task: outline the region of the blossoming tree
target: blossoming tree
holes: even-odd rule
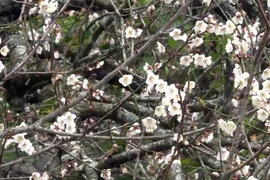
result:
[[[12,1],[0,0],[0,70],[1,74],[0,103],[0,179],[29,179],[36,180],[59,179],[170,179],[176,180],[191,179],[202,179],[241,180],[270,179],[269,167],[270,97],[270,73],[268,45],[270,30],[269,14],[270,1],[255,1],[170,0],[136,0],[109,1],[45,0],[26,0]]]

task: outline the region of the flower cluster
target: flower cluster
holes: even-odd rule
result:
[[[212,132],[204,132],[203,135],[200,136],[200,141],[206,143],[208,143],[212,141],[214,137],[214,133]]]
[[[50,17],[46,17],[43,25],[42,28],[36,30],[29,27],[30,30],[27,32],[28,38],[29,40],[34,42],[33,48],[37,47],[36,52],[38,54],[42,54],[43,49],[44,50],[49,52],[51,50],[50,43],[50,39],[52,36],[52,34],[54,38],[54,42],[58,44],[62,38],[60,25],[56,24],[53,24],[52,28],[51,26],[50,28],[52,21]],[[42,33],[46,33],[48,31],[50,32],[46,34],[46,38],[42,43],[38,42],[37,44],[37,41],[39,41],[41,37]],[[58,59],[60,55],[59,52],[55,52],[54,55],[55,59]]]
[[[54,0],[41,0],[43,1],[39,1],[39,9],[38,13],[44,15],[42,16],[47,16],[51,14],[57,10],[58,6],[58,1]]]
[[[133,29],[133,28],[129,26],[130,27],[127,27],[125,31],[125,35],[127,39],[130,38],[135,38],[139,37],[142,33],[142,29],[136,28],[138,29]]]
[[[270,106],[268,102],[270,97],[269,91],[270,89],[270,79],[269,81],[270,75],[270,71],[269,69],[265,69],[262,74],[262,78],[263,80],[262,84],[262,88],[260,88],[258,80],[254,77],[251,83],[251,88],[250,92],[252,104],[254,108],[258,109],[257,112],[257,119],[264,122],[264,121],[268,120],[268,119],[270,112]],[[235,69],[234,67],[233,72],[235,76],[234,83],[234,87],[240,90],[246,87],[248,83],[249,75],[247,72],[242,73],[240,66],[237,64],[235,64]],[[269,127],[268,124],[270,125],[269,123],[264,124]]]
[[[218,122],[218,126],[222,131],[231,136],[233,136],[234,131],[236,130],[236,126],[234,122],[232,121],[227,121],[227,122],[222,119],[219,119]]]
[[[0,49],[0,54],[3,56],[7,56],[8,52],[9,54],[9,49],[6,45],[4,46]],[[2,62],[1,60],[0,63],[0,73],[3,71],[5,67],[3,63]],[[1,38],[0,37],[0,46],[2,42]]]
[[[181,33],[182,33],[180,29],[175,28],[174,30],[173,28],[173,31],[169,33],[169,36],[173,38],[173,40],[178,41],[179,40],[186,41],[187,39],[187,35],[185,34],[181,35]]]
[[[112,180],[113,178],[111,176],[111,170],[109,169],[104,169],[101,173],[100,177],[104,178],[106,180]]]
[[[190,48],[192,48],[200,46],[203,42],[203,36],[202,34],[206,32],[221,36],[224,35],[232,35],[232,39],[228,39],[226,46],[226,52],[228,53],[232,53],[236,55],[245,56],[254,43],[258,42],[258,41],[262,34],[258,36],[259,25],[258,21],[251,25],[246,26],[248,27],[242,28],[243,21],[243,17],[241,13],[237,11],[235,15],[231,20],[227,20],[225,24],[221,23],[217,23],[217,22],[211,14],[206,17],[202,20],[197,21],[195,25],[194,30],[197,35],[192,37],[193,38],[189,44]],[[208,6],[210,2],[208,1],[206,1],[202,2]],[[179,32],[178,35],[179,37]],[[244,38],[239,38],[242,37]]]
[[[94,14],[90,14],[88,17],[89,21],[91,22],[98,18],[100,16],[96,13],[92,13]]]
[[[29,180],[49,180],[49,175],[45,172],[42,174],[41,174],[37,172],[33,172],[31,176],[30,175]]]
[[[173,160],[173,156],[176,150],[176,152],[179,150],[175,149],[175,147],[174,145],[171,149],[170,153],[165,156],[164,160],[164,164],[166,164],[166,165],[171,163],[172,160],[174,161],[172,163],[179,164],[180,163],[179,158],[174,158],[174,160]]]
[[[71,74],[71,75],[67,77],[67,85],[72,85],[73,86],[77,85],[80,81],[79,78],[80,80],[81,76],[73,74]]]
[[[195,82],[191,81],[187,82],[184,86],[183,90],[178,89],[175,84],[170,84],[170,85],[165,81],[159,78],[159,76],[154,73],[154,68],[148,64],[146,63],[143,68],[147,73],[146,82],[147,86],[147,90],[145,91],[150,92],[155,91],[156,93],[160,93],[163,97],[160,105],[158,105],[155,109],[155,116],[160,117],[167,117],[168,115],[173,116],[177,115],[177,120],[181,122],[182,114],[182,110],[180,102],[184,101],[187,92],[190,93],[195,87]],[[153,130],[157,128],[156,124],[158,124],[156,120],[150,117],[148,117],[142,120],[143,124],[146,128],[146,132],[153,132]]]
[[[39,3],[34,5],[34,7],[29,10],[29,15],[35,14],[38,10],[38,13],[44,16],[45,17],[46,17],[53,13],[57,10],[58,6],[58,1],[54,0],[43,0],[39,1]]]
[[[69,112],[67,112],[63,115],[58,117],[56,121],[57,122],[55,122],[49,127],[52,129],[57,130],[55,131],[60,131],[64,132],[69,133],[71,134],[76,132],[76,122],[75,124],[76,115],[71,113],[71,112],[67,111]],[[58,137],[61,138],[61,136]]]
[[[132,137],[130,136],[135,136],[141,133],[141,131],[140,124],[136,122],[136,123],[133,124],[132,127],[130,127],[127,133],[127,136]]]
[[[82,77],[79,75],[71,74],[71,75],[67,77],[67,84],[68,86],[72,86],[72,89],[75,90],[80,90],[82,87],[84,90],[88,90],[90,85],[88,80],[86,79],[85,78],[82,82]],[[92,98],[93,96],[96,100],[100,100],[104,93],[104,91],[98,89],[96,90],[92,93]],[[124,83],[127,83],[123,81],[124,82],[120,81],[123,83],[124,86]]]
[[[5,148],[9,148],[10,145],[14,143],[18,144],[18,148],[19,147],[21,151],[28,153],[30,155],[32,155],[35,151],[35,150],[33,146],[33,145],[30,140],[25,138],[25,136],[28,134],[26,133],[22,133],[14,135],[12,139],[9,139],[6,141]],[[27,125],[23,122],[18,126],[16,127],[26,127]]]

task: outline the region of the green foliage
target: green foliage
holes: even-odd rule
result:
[[[9,147],[11,148],[9,148],[4,151],[4,154],[2,158],[2,162],[10,162],[16,159],[17,155],[16,156],[16,152],[17,154],[15,146],[18,146],[15,144],[13,144]]]
[[[144,5],[148,4],[152,2],[152,0],[139,0],[139,3],[143,5]]]
[[[42,105],[36,107],[36,110],[39,117],[42,117],[54,111],[56,107],[56,98],[54,97],[52,98],[51,98],[47,100],[44,101]]]
[[[191,172],[192,172],[197,169],[201,167],[201,165],[197,162],[193,161],[192,159],[187,157],[188,158],[182,158],[181,160],[181,164],[183,168],[184,170],[185,168],[185,171],[190,173]]]

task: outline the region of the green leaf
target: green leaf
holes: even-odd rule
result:
[[[153,1],[151,0],[140,0],[139,3],[143,5],[148,4]]]
[[[167,42],[169,45],[170,46],[172,47],[170,48],[175,48],[177,44],[177,42],[176,41],[172,39],[168,39]]]

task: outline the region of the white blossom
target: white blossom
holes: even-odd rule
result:
[[[155,6],[154,5],[150,5],[146,10],[146,12],[149,14],[153,14],[151,13],[155,11]]]
[[[171,99],[175,99],[175,98],[178,94],[178,90],[175,85],[176,84],[172,84],[168,86],[165,91],[165,97]]]
[[[162,1],[166,4],[172,4],[170,3],[174,0],[164,0]]]
[[[185,93],[186,92],[190,92],[189,93],[195,88],[195,82],[193,81],[186,81],[184,88]]]
[[[59,59],[60,55],[59,51],[54,51],[54,57],[55,59]]]
[[[155,108],[155,115],[159,117],[162,116],[162,117],[166,117],[167,115],[166,110],[165,112],[165,107],[162,105],[158,106]]]
[[[198,55],[200,54],[195,54],[194,57],[194,63],[195,67],[201,66],[202,68],[206,68],[208,66],[212,64],[211,56],[207,57],[206,58],[204,54]]]
[[[106,169],[102,170],[102,171],[100,176],[106,180],[111,180],[112,179],[111,174],[111,170],[109,169]]]
[[[215,177],[219,177],[221,175],[217,172],[212,172],[211,174]]]
[[[153,130],[157,128],[157,124],[156,126],[157,121],[151,117],[149,117],[142,119],[143,126],[144,125],[146,128],[146,132],[149,133],[153,133]]]
[[[76,115],[72,113],[69,111],[64,114],[64,117],[63,120],[64,118],[64,122],[67,126],[69,124],[73,124],[75,119],[76,119]]]
[[[240,12],[236,12],[235,16],[232,18],[232,21],[237,25],[238,24],[242,24],[243,22],[243,18],[241,13]]]
[[[259,180],[253,176],[251,176],[246,180]],[[270,7],[270,1],[269,3],[270,0],[268,0],[269,4],[268,7]]]
[[[178,137],[179,137],[178,143],[182,141],[183,141],[183,137],[180,133],[180,137],[178,133],[174,133],[174,135],[173,140],[176,141],[177,141]]]
[[[56,33],[55,42],[57,45],[59,43],[62,38],[61,32],[60,31]]]
[[[262,86],[263,84],[263,90],[266,91],[270,92],[270,80],[267,80],[263,81]]]
[[[229,53],[233,51],[233,47],[230,39],[229,38],[225,48],[226,52]]]
[[[171,98],[163,97],[161,102],[163,106],[169,106],[171,104],[170,99]]]
[[[161,93],[165,92],[166,89],[168,85],[167,86],[167,82],[161,79],[159,79],[156,86],[155,87],[156,91]]]
[[[132,27],[128,27],[127,29],[126,27],[125,34],[127,39],[130,38],[135,38],[136,36],[136,32]]]
[[[29,151],[32,147],[32,144],[29,139],[25,139],[23,142],[19,143],[18,147],[22,150],[20,151],[23,151],[27,153],[28,153],[28,149]]]
[[[270,69],[268,68],[264,70],[262,74],[262,79],[265,80],[269,78],[270,78]]]
[[[6,46],[3,46],[0,50],[1,55],[3,56],[7,56],[8,52],[9,52],[9,48],[5,45]]]
[[[140,37],[138,36],[142,36],[141,35],[143,31],[143,30],[139,28],[138,27],[135,31],[135,38]]]
[[[169,34],[171,38],[172,36],[175,41],[183,39],[181,37],[181,30],[176,28],[171,32]]]
[[[202,33],[206,31],[208,24],[207,24],[203,21],[197,21],[195,25],[195,29],[194,27],[195,33]]]
[[[32,31],[28,31],[28,34],[27,32],[29,40],[32,41],[37,41],[40,36],[40,34],[34,29],[30,30]]]
[[[253,107],[258,109],[264,106],[264,103],[259,96],[252,96],[251,99],[252,99],[252,103]]]
[[[5,145],[4,149],[5,148],[6,149],[10,147],[14,142],[14,139],[7,139]]]
[[[206,7],[210,7],[209,6],[211,2],[211,0],[203,0],[202,4],[203,3]]]
[[[70,18],[71,17],[75,15],[75,11],[74,10],[70,10],[69,13]]]
[[[13,136],[14,142],[16,143],[20,143],[18,144],[23,143],[24,140],[25,142],[25,137],[24,136],[28,133],[19,133],[21,134],[17,134]]]
[[[100,100],[104,93],[104,91],[98,89],[94,92],[93,92],[92,96],[98,100]]]
[[[226,161],[227,160],[230,153],[226,148],[222,148],[221,150],[221,154],[219,150],[217,156],[218,157],[216,157],[218,161],[222,160],[220,161]]]
[[[71,134],[76,132],[76,123],[72,122],[74,123],[70,123],[66,125],[65,131],[66,133],[70,133]]]
[[[169,153],[171,154],[166,155],[165,160],[164,158],[164,163],[167,164],[169,164],[171,162],[173,155],[174,154]]]
[[[231,101],[233,106],[236,107],[238,107],[238,101],[237,100],[233,98]]]
[[[0,74],[5,68],[5,66],[2,62],[1,60],[0,62]]]
[[[94,14],[90,14],[88,17],[89,21],[91,22],[100,16],[96,13],[92,13]]]
[[[54,125],[58,126],[60,129],[64,130],[65,128],[65,116],[60,116],[58,117],[57,118],[57,119]]]
[[[256,95],[259,91],[259,82],[254,78],[252,82],[251,87],[250,94],[252,95]],[[266,89],[268,86],[266,82],[265,87]]]
[[[227,122],[222,119],[219,119],[218,122],[218,127],[223,131],[228,134],[228,135],[233,136],[233,132],[236,130],[236,126],[234,122],[232,121],[227,121]]]
[[[190,65],[193,61],[192,54],[186,56],[182,56],[180,59],[180,65],[183,65],[187,67],[187,66],[191,66]]]
[[[231,20],[227,20],[225,27],[226,25],[226,34],[233,34],[233,33],[236,28],[236,27]]]
[[[170,112],[171,116],[178,115],[180,115],[182,112],[180,104],[176,102],[172,103],[174,104],[169,105],[168,110]]]
[[[213,140],[214,136],[214,134],[215,133],[212,132],[208,133],[208,134],[203,136],[201,140],[203,142],[208,143]]]
[[[153,72],[153,70],[152,66],[147,63],[145,63],[145,65],[143,67],[144,71],[146,71],[148,73]]]
[[[159,42],[157,42],[157,49],[160,54],[167,52],[166,51],[165,47]]]
[[[134,136],[141,133],[141,131],[140,124],[136,122],[136,123],[133,124],[131,128],[130,128],[128,133],[130,136]]]
[[[268,91],[264,89],[260,90],[257,92],[257,95],[261,101],[267,101],[268,98],[269,100],[270,96],[270,95]]]
[[[88,88],[89,90],[88,84],[88,80],[86,79],[85,78],[82,84],[83,89],[87,90]]]
[[[44,16],[49,15],[57,10],[58,5],[58,1],[54,0],[48,1],[50,0],[41,0],[43,1],[39,1],[39,8],[40,8],[38,12],[38,13],[43,15]]]
[[[29,10],[29,15],[35,14],[38,9],[35,5],[34,7]]]
[[[249,165],[245,165],[241,170],[239,170],[238,174],[244,174],[242,175],[247,176],[248,175],[250,166]]]
[[[147,76],[146,83],[148,86],[152,88],[153,86],[154,88],[154,85],[158,83],[159,77],[160,76],[153,74],[155,73],[149,72]]]
[[[66,169],[62,169],[61,172],[61,176],[63,177],[67,174],[68,170]]]
[[[120,83],[125,87],[126,87],[131,84],[133,79],[133,75],[123,75],[119,80]]]
[[[257,119],[264,122],[269,116],[269,114],[266,110],[262,109],[259,109],[257,112]]]
[[[233,132],[236,130],[236,126],[234,122],[232,121],[227,121],[227,125],[226,132],[232,136],[233,136]]]
[[[100,61],[98,62],[97,63],[96,68],[98,69],[102,67],[104,65],[104,61]]]
[[[191,43],[188,44],[190,48],[198,47],[204,43],[202,42],[204,42],[202,37],[197,37],[193,39],[192,39]]]
[[[31,176],[30,175],[29,180],[41,180],[41,174],[37,172],[33,172]]]
[[[76,85],[77,82],[78,84],[80,76],[73,74],[71,75],[67,78],[67,85]]]

